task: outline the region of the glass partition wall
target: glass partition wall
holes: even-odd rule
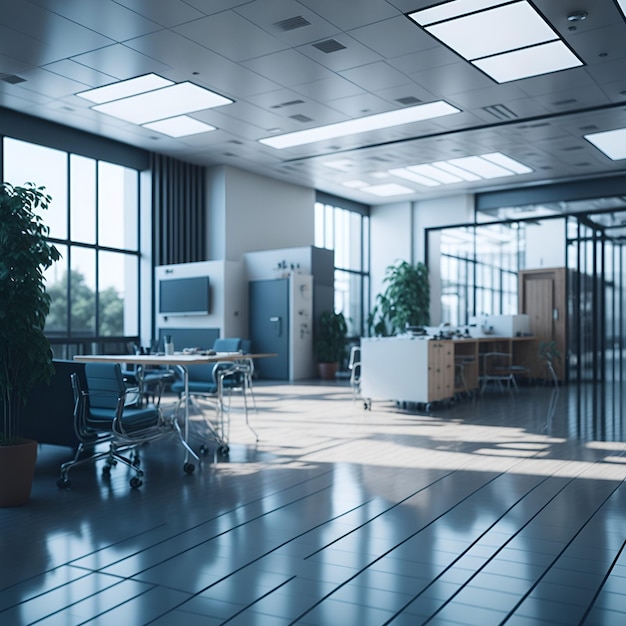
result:
[[[625,409],[626,391],[624,382],[626,327],[624,312],[626,249],[626,199],[603,199],[590,201],[564,202],[502,209],[476,214],[476,223],[429,230],[427,234],[428,262],[432,285],[433,308],[431,312],[434,323],[448,323],[456,327],[466,325],[471,318],[487,314],[514,314],[518,312],[518,275],[525,270],[565,268],[566,282],[566,347],[562,356],[564,386],[560,400],[569,435],[585,438],[623,440],[626,436]]]

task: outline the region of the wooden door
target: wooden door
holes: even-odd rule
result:
[[[527,270],[520,272],[519,281],[519,312],[529,314],[530,331],[537,340],[532,348],[534,354],[528,354],[529,366],[533,377],[546,377],[545,367],[538,355],[539,345],[541,341],[545,342],[555,340],[562,359],[555,367],[559,379],[563,381],[565,371],[564,362],[566,351],[566,307],[565,284],[565,268],[556,268],[543,270]]]

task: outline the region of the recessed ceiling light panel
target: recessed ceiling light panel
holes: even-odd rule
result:
[[[561,41],[554,41],[541,45],[514,51],[474,61],[473,64],[498,82],[502,83],[529,77],[546,74],[584,65],[581,60]]]
[[[414,182],[427,187],[432,187],[444,184],[453,184],[465,181],[469,182],[500,177],[532,173],[532,169],[517,161],[501,153],[491,153],[478,156],[472,156],[444,161],[439,161],[428,164],[413,165],[403,168],[389,169],[388,174]]]
[[[260,139],[260,143],[278,149],[289,148],[370,131],[379,130],[440,117],[460,112],[459,109],[443,101],[437,101],[430,103],[423,104],[328,125]]]
[[[173,85],[174,82],[152,73],[149,74],[97,88],[75,94],[94,103],[99,104],[132,96],[168,86]]]
[[[229,104],[234,101],[189,82],[184,82],[156,90],[92,107],[95,110],[135,124],[141,124]]]
[[[205,123],[189,116],[184,115],[145,124],[143,127],[162,133],[175,138],[204,133],[216,130],[216,127]]]
[[[626,128],[622,128],[609,131],[585,135],[584,138],[591,143],[608,157],[613,160],[620,160],[626,158]]]
[[[499,83],[540,75],[580,66],[582,62],[566,44],[552,27],[528,0],[507,1],[491,0],[451,0],[430,8],[408,14],[409,18],[437,39]]]
[[[430,26],[426,30],[468,60],[480,58],[556,39],[555,33],[527,2],[518,2],[494,8],[490,10],[476,13]]]
[[[381,197],[389,197],[401,195],[414,194],[414,190],[405,186],[393,183],[377,185],[362,188],[359,190]]]
[[[407,168],[395,168],[388,171],[392,175],[428,187],[433,187],[441,185],[441,183],[431,178],[422,175]]]

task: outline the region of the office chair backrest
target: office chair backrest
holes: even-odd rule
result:
[[[125,387],[119,363],[86,363],[85,370],[89,395],[89,404],[92,409],[110,409],[115,410],[118,408],[119,398],[124,395]]]
[[[215,340],[213,348],[216,352],[238,352],[241,348],[241,338],[220,338]]]

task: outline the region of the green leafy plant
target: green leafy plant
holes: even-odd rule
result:
[[[53,373],[52,353],[48,339],[44,335],[45,320],[50,308],[50,299],[45,289],[44,271],[60,258],[60,253],[47,239],[49,230],[36,210],[47,209],[51,198],[44,193],[44,188],[27,182],[22,188],[5,182],[0,185],[0,393],[3,409],[3,429],[0,435],[0,443],[7,444],[19,443],[21,409],[34,385],[48,381]]]
[[[347,328],[347,324],[343,313],[336,313],[332,311],[325,311],[320,315],[316,331],[315,351],[318,362],[327,363],[341,362],[345,355],[346,348]]]
[[[427,267],[421,261],[414,266],[405,261],[399,261],[394,265],[388,265],[383,283],[386,287],[384,292],[376,296],[376,303],[368,318],[368,324],[371,334],[382,336],[392,335],[406,330],[407,326],[421,326],[429,324],[430,286]]]

